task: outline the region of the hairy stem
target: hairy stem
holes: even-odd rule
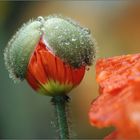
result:
[[[57,122],[59,130],[59,135],[60,139],[69,139],[69,131],[67,118],[66,105],[68,101],[69,97],[67,96],[55,96],[54,98],[53,96],[52,102],[53,102],[55,106],[55,110],[56,114]]]

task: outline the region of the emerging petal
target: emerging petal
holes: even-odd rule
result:
[[[85,66],[83,66],[79,68],[74,68],[69,65],[64,63],[59,57],[53,54],[52,49],[51,51],[45,42],[44,42],[43,38],[41,38],[32,55],[29,62],[28,67],[26,78],[28,82],[32,87],[34,89],[38,91],[43,94],[53,96],[53,95],[57,95],[64,94],[70,91],[71,89],[79,84],[83,78],[85,71]]]
[[[113,135],[111,135],[116,137],[116,139],[122,138],[125,139],[134,139],[140,138],[140,125],[139,127],[140,119],[140,93],[139,95],[140,87],[140,54],[134,54],[136,55],[132,55],[120,56],[107,59],[102,59],[98,61],[96,67],[97,81],[99,84],[100,91],[101,95],[92,103],[91,108],[89,114],[91,124],[100,127],[115,126],[117,130],[117,133],[113,133]]]

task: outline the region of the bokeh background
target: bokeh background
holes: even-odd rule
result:
[[[49,1],[23,2],[8,2],[0,1],[0,138],[17,138],[15,139],[24,138],[32,139],[35,138],[57,138],[58,134],[58,130],[55,128],[54,119],[54,110],[53,106],[50,102],[51,98],[39,95],[32,90],[25,81],[18,84],[14,84],[12,80],[10,79],[7,71],[4,65],[3,54],[4,49],[7,43],[10,38],[22,24],[32,18],[35,18],[39,16],[47,16],[51,14],[61,14],[72,18],[90,29],[98,44],[97,53],[97,59],[100,58],[109,57],[119,55],[136,53],[140,52],[140,2],[116,1]],[[71,126],[71,137],[76,139],[80,138],[85,139],[89,138],[93,139],[102,138],[112,131],[113,128],[98,129],[90,125],[88,117],[88,110],[89,110],[91,101],[98,96],[98,86],[95,80],[95,63],[86,74],[81,84],[68,95],[71,97],[70,108],[70,117],[72,121]]]

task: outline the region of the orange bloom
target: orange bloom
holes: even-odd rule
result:
[[[53,53],[45,43],[42,38],[41,38],[32,55],[29,62],[26,77],[26,79],[33,89],[37,90],[38,91],[42,94],[53,96],[54,95],[58,95],[68,93],[71,89],[79,84],[83,78],[85,71],[85,66],[81,66],[83,67],[77,69],[65,63],[58,57],[54,54]]]
[[[91,124],[101,128],[101,127],[114,126],[116,127],[116,131],[109,135],[106,139],[117,139],[115,140],[122,139],[140,139],[140,92],[140,54],[136,54],[132,55],[128,55],[113,57],[114,58],[102,59],[98,60],[97,64],[96,65],[96,79],[99,84],[99,87],[100,95],[97,99],[93,101],[89,112],[89,116]]]

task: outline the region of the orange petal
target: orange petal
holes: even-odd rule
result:
[[[99,127],[106,127],[112,125],[113,125],[119,121],[121,121],[121,116],[122,112],[121,108],[122,108],[128,104],[129,101],[130,103],[133,96],[133,93],[131,92],[131,88],[126,88],[126,89],[122,91],[118,94],[108,94],[110,93],[101,94],[92,104],[89,113],[90,120],[91,124],[95,125]]]
[[[114,58],[102,59],[98,60],[97,64],[96,65],[96,75],[97,83],[98,81],[100,87],[101,93],[118,93],[118,90],[120,90],[125,87],[129,85],[133,81],[140,81],[140,54],[136,54],[134,55],[128,55],[113,57]]]
[[[41,38],[32,55],[29,62],[27,72],[26,78],[28,82],[35,90],[38,88],[40,88],[40,86],[45,84],[49,81],[52,80],[55,82],[59,82],[59,83],[64,85],[67,84],[73,85],[73,87],[77,86],[81,81],[82,80],[85,73],[85,66],[76,69],[65,63],[50,50],[43,40],[43,38]]]
[[[92,104],[89,112],[89,116],[91,124],[100,127],[115,126],[119,134],[119,138],[120,137],[124,139],[140,138],[140,127],[139,125],[140,121],[140,112],[140,99],[140,93],[139,95],[140,89],[140,54],[134,54],[136,55],[132,55],[120,56],[107,59],[102,59],[97,62],[96,69],[96,74],[97,81],[99,84],[100,91],[101,95],[95,100],[94,100]],[[136,116],[138,119],[132,117],[137,111],[137,116]]]

